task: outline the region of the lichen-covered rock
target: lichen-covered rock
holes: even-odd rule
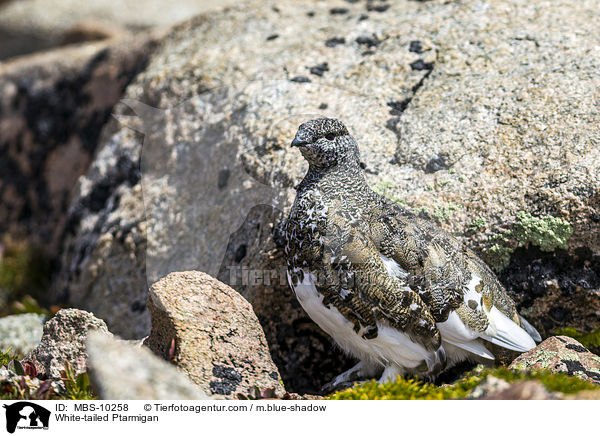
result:
[[[39,376],[55,379],[60,379],[60,373],[65,367],[65,361],[69,364],[76,375],[86,372],[87,355],[85,347],[85,343],[89,330],[98,330],[110,335],[105,323],[88,312],[76,309],[62,309],[52,318],[44,324],[42,337],[39,345],[26,355],[23,361],[35,365]]]
[[[144,343],[158,355],[173,362],[206,392],[219,398],[236,398],[237,393],[248,394],[255,386],[261,389],[272,388],[279,394],[284,393],[279,373],[271,358],[264,334],[250,304],[233,289],[202,272],[178,272],[170,274],[153,285],[149,293],[149,306],[152,317],[152,331]]]
[[[510,369],[531,371],[536,370],[545,370],[573,375],[593,383],[600,384],[600,357],[590,352],[578,342],[572,338],[564,336],[555,336],[547,339],[540,344],[535,348],[523,354],[513,361],[509,367]]]
[[[152,399],[161,400],[173,399],[186,400],[196,400],[211,399],[196,386],[180,371],[174,366],[159,358],[145,347],[129,343],[99,332],[90,332],[87,338],[88,367],[90,379],[94,387],[94,391],[100,399],[111,400],[148,400]]]
[[[16,238],[26,238],[32,246],[43,250],[44,255],[51,258],[58,256],[64,233],[76,217],[72,214],[68,224],[66,214],[77,180],[88,168],[100,139],[100,133],[127,84],[145,65],[154,43],[149,37],[124,41],[120,39],[56,50],[0,63],[0,153],[2,157],[0,175],[0,236],[7,233]],[[99,187],[89,201],[91,208],[102,209],[102,191]]]
[[[29,314],[24,314],[8,316],[0,318],[0,351],[4,351],[10,348],[11,352],[24,355],[30,351],[39,344],[42,336],[42,332],[45,316],[31,313]]]
[[[128,295],[121,303],[137,307],[142,318],[145,286],[172,271],[191,269],[206,270],[250,300],[263,326],[275,360],[289,389],[313,393],[349,364],[301,310],[286,283],[278,228],[294,197],[294,189],[307,167],[302,157],[288,146],[300,122],[320,115],[341,118],[358,141],[368,182],[377,190],[438,223],[485,257],[512,290],[523,314],[547,336],[555,327],[572,326],[586,332],[600,323],[600,253],[598,113],[594,96],[600,82],[596,61],[600,39],[593,24],[599,13],[596,1],[515,0],[396,2],[384,10],[366,10],[364,3],[349,3],[345,14],[330,14],[331,6],[321,1],[259,1],[181,23],[166,36],[146,69],[126,91],[127,103],[116,111],[122,125],[115,122],[106,128],[103,148],[81,184],[74,207],[83,218],[65,246],[61,281],[75,299],[102,304],[97,295]],[[80,202],[119,169],[114,156],[124,154],[141,158],[142,178],[133,188],[123,181],[107,186],[104,206],[96,212]],[[118,319],[105,306],[107,319]],[[134,333],[121,326],[126,337]]]

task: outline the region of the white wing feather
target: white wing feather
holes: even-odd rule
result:
[[[495,307],[488,312],[481,303],[481,295],[476,289],[481,279],[475,274],[468,284],[464,295],[465,305],[470,299],[477,303],[476,310],[484,311],[489,321],[489,325],[485,332],[477,332],[467,327],[458,314],[454,311],[450,313],[448,319],[444,322],[436,323],[444,341],[456,347],[487,359],[494,360],[494,356],[479,340],[480,338],[508,349],[523,352],[530,350],[536,346],[534,339],[539,341],[541,339],[537,330],[521,317],[524,328],[521,327]],[[380,256],[389,274],[399,279],[403,278],[408,274],[395,261],[380,254]]]

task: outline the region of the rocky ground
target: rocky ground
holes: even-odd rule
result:
[[[509,289],[520,310],[547,340],[511,363],[509,373],[470,373],[427,391],[435,398],[573,398],[579,394],[564,388],[563,379],[544,379],[551,372],[583,380],[582,391],[600,384],[600,123],[598,108],[600,49],[598,0],[345,1],[257,1],[192,17],[204,7],[191,0],[178,13],[160,14],[150,0],[142,15],[95,1],[96,9],[60,14],[60,10],[73,10],[70,1],[58,2],[55,21],[36,0],[16,0],[0,5],[0,34],[23,35],[28,27],[48,41],[46,45],[13,37],[0,66],[0,298],[4,307],[0,321],[0,348],[14,351],[0,371],[3,391],[47,395],[97,395],[103,398],[229,398],[317,394],[332,377],[352,365],[300,308],[285,279],[279,231],[306,167],[302,157],[288,146],[300,122],[319,115],[341,118],[358,141],[368,182],[378,191],[447,229],[482,256]],[[394,388],[365,387],[347,393],[348,398],[411,396],[413,384]]]

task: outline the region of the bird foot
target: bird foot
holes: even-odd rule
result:
[[[324,395],[332,392],[350,387],[359,382],[361,383],[366,381],[371,378],[375,377],[378,372],[378,368],[373,365],[365,363],[361,361],[351,368],[335,377],[332,381],[324,385],[321,390]]]

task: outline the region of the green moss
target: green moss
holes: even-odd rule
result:
[[[546,371],[520,372],[511,370],[507,368],[502,367],[491,370],[491,375],[512,383],[525,380],[536,380],[543,384],[549,391],[567,394],[571,394],[586,390],[600,390],[600,386],[586,381],[574,376],[570,376],[565,374]]]
[[[407,400],[412,399],[435,400],[464,398],[489,375],[505,380],[511,383],[524,380],[537,380],[545,386],[549,391],[570,394],[585,390],[599,390],[600,386],[587,382],[576,377],[544,371],[525,373],[515,371],[502,367],[480,371],[474,371],[468,374],[456,383],[449,385],[440,386],[414,379],[405,379],[400,377],[394,382],[380,384],[374,381],[367,382],[333,394],[326,399],[341,400],[369,400],[386,399]]]
[[[565,248],[569,239],[573,233],[573,229],[570,223],[560,218],[549,216],[535,217],[525,212],[519,212],[517,216],[517,221],[513,231],[513,236],[518,242],[519,246],[524,246],[530,244],[537,246],[543,251],[549,252],[559,248]]]
[[[583,333],[579,331],[573,327],[567,327],[556,330],[554,334],[559,335],[568,336],[573,338],[579,342],[585,347],[597,353],[600,349],[600,329],[598,329],[588,333]]]
[[[406,379],[399,377],[396,382],[392,382],[380,384],[375,381],[370,381],[331,395],[327,399],[342,400],[357,400],[412,399],[437,400],[459,398],[463,398],[482,380],[478,379],[470,378],[448,387],[439,387],[429,383],[414,379]]]

